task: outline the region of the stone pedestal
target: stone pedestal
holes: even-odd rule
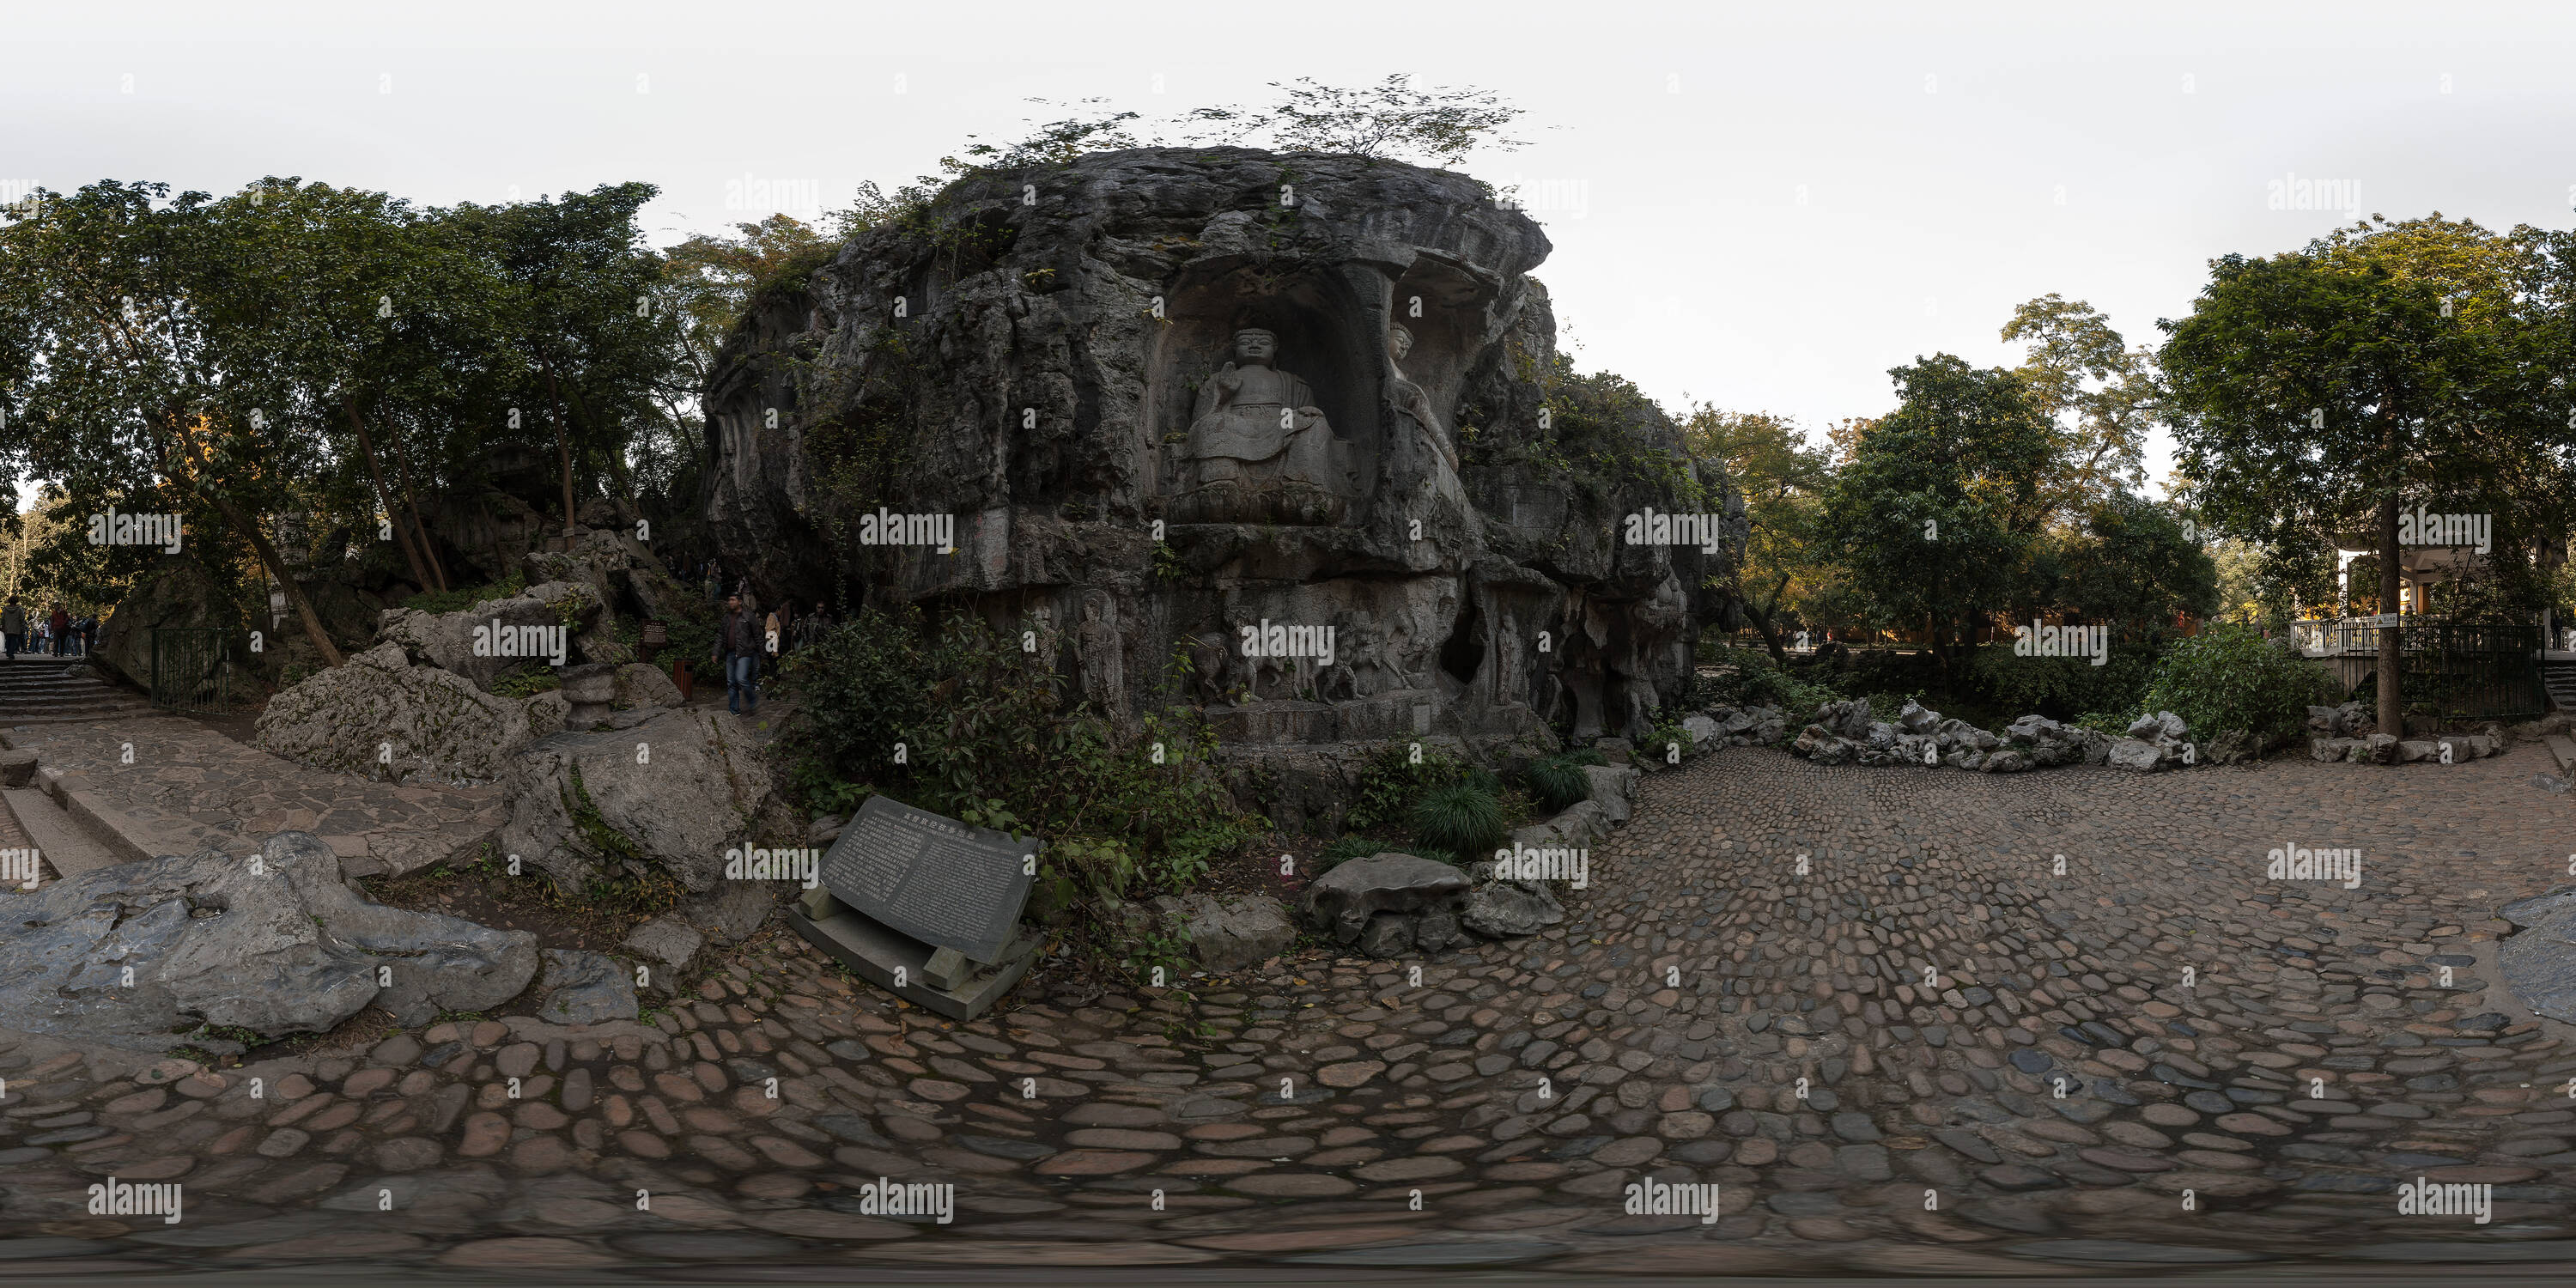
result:
[[[978,1018],[1010,990],[1033,963],[1040,945],[1037,935],[1025,927],[992,965],[977,964],[956,949],[931,947],[883,925],[834,898],[827,889],[810,890],[786,915],[790,925],[810,942],[882,988],[945,1017],[962,1022]]]

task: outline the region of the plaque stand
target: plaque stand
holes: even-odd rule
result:
[[[895,930],[834,897],[828,889],[819,887],[807,892],[788,913],[788,921],[804,938],[880,987],[951,1020],[971,1021],[990,1009],[1028,970],[1041,946],[1038,936],[1023,926],[992,964],[979,964],[953,948],[936,948]]]

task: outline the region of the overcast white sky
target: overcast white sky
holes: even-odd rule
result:
[[[1102,98],[1149,115],[1269,99],[1273,80],[1363,84],[1406,70],[1421,84],[1484,86],[1528,109],[1525,150],[1477,156],[1467,169],[1564,205],[1538,212],[1557,248],[1543,268],[1579,366],[1617,370],[1678,410],[1685,397],[1794,415],[1809,427],[1890,407],[1889,368],[1940,350],[1992,365],[2020,359],[1996,334],[2016,303],[2051,291],[2101,307],[2132,343],[2156,343],[2155,320],[2185,313],[2213,255],[2284,250],[2356,215],[2446,215],[2564,227],[2576,194],[2575,9],[2566,4],[2009,4],[1278,3],[1193,5],[987,0],[979,4],[411,3],[28,3],[0,0],[0,183],[67,189],[108,176],[223,192],[268,173],[378,188],[425,203],[492,201],[641,178],[663,188],[649,219],[657,242],[766,212],[727,209],[728,179],[802,188],[832,207],[865,178],[890,186],[929,171],[970,133],[1015,138],[1040,99]],[[2293,176],[2350,183],[2355,211],[2270,209],[2268,183]]]

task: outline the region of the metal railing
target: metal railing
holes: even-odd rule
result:
[[[2539,664],[2542,641],[2537,625],[2452,623],[2408,618],[2396,627],[2400,657],[2400,693],[2408,706],[2429,705],[2444,718],[2485,719],[2534,719],[2547,709]],[[2316,660],[2348,659],[2377,661],[2384,627],[2367,618],[2295,622],[2292,633],[2298,653]]]
[[[192,714],[227,714],[235,710],[239,696],[234,691],[235,667],[231,665],[233,632],[217,628],[151,628],[150,701],[155,708]]]

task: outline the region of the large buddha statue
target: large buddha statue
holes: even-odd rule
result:
[[[1194,488],[1179,499],[1175,515],[1184,521],[1333,524],[1342,520],[1358,490],[1347,447],[1334,434],[1305,381],[1274,366],[1278,339],[1266,329],[1245,329],[1234,336],[1233,355],[1201,386],[1187,440],[1187,454],[1195,471]]]

